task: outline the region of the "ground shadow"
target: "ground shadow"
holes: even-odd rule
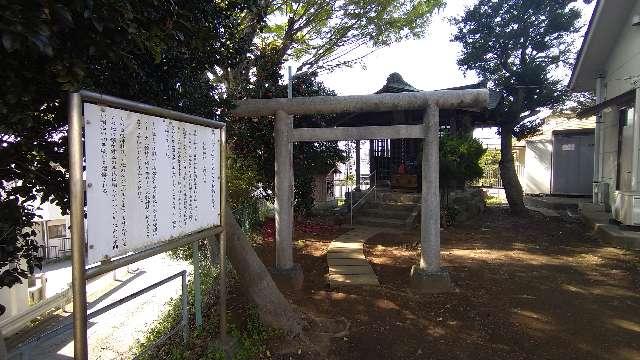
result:
[[[350,323],[349,334],[332,342],[327,358],[350,359],[633,359],[640,358],[640,307],[638,253],[610,247],[592,238],[581,223],[569,219],[551,218],[536,214],[521,218],[512,217],[504,208],[489,209],[480,219],[445,229],[442,238],[443,264],[449,271],[457,290],[451,293],[431,295],[414,293],[408,285],[410,267],[418,262],[419,248],[413,245],[417,239],[417,232],[386,232],[366,244],[365,253],[382,285],[376,288],[357,287],[331,290],[326,283],[326,239],[318,240],[299,234],[296,246],[296,262],[302,264],[305,272],[305,287],[300,291],[286,293],[289,299],[304,310],[318,316],[347,319]],[[269,262],[273,250],[270,244],[264,244],[260,253]]]

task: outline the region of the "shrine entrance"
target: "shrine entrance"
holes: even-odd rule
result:
[[[440,203],[439,180],[439,110],[458,109],[481,111],[487,108],[489,101],[489,91],[485,89],[468,90],[449,90],[350,96],[330,96],[266,99],[252,99],[239,101],[231,114],[236,117],[269,116],[275,115],[274,137],[275,145],[275,189],[276,265],[274,276],[291,281],[294,286],[301,286],[303,277],[302,270],[293,260],[293,204],[294,200],[293,143],[307,141],[344,141],[382,139],[422,139],[421,170],[421,254],[420,263],[413,267],[411,273],[411,283],[414,288],[427,292],[443,292],[452,289],[448,272],[440,267]],[[293,128],[293,115],[377,112],[414,110],[422,112],[421,124],[411,125],[371,126],[323,128]]]

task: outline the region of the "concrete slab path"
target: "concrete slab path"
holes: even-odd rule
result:
[[[147,331],[162,315],[167,309],[166,303],[181,293],[181,283],[178,278],[162,286],[91,320],[88,325],[89,359],[97,360],[120,359],[132,359],[130,348],[140,341]],[[88,289],[89,311],[96,310],[164,278],[185,269],[192,273],[192,268],[189,263],[172,259],[166,254],[160,254],[132,265],[131,268],[140,268],[135,274],[129,274],[125,268],[118,269],[115,281],[112,272],[105,275],[100,288]],[[64,360],[73,359],[73,344],[72,329],[54,337],[34,344],[31,350],[30,359]],[[60,318],[42,327],[31,328],[33,335],[61,326],[71,314],[64,312]],[[107,287],[108,283],[115,285]]]
[[[561,215],[556,211],[551,209],[540,207],[531,206],[527,205],[527,209],[538,212],[548,217],[558,217]]]
[[[379,286],[378,280],[371,266],[364,256],[363,247],[364,241],[368,238],[377,233],[382,229],[367,227],[357,227],[352,230],[340,236],[332,241],[327,252],[327,260],[329,268],[329,283],[332,288],[359,285]]]

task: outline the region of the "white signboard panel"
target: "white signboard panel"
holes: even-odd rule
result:
[[[220,130],[93,104],[84,103],[87,197],[87,222],[88,264],[139,250],[169,239],[220,224]]]

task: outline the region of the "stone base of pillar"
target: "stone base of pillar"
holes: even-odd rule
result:
[[[439,293],[450,292],[454,290],[448,271],[444,269],[441,269],[437,272],[428,272],[422,269],[418,266],[414,265],[411,270],[410,281],[411,288],[422,293]]]
[[[289,289],[298,290],[302,288],[304,280],[304,276],[302,268],[299,264],[294,263],[292,267],[288,269],[271,268],[270,272],[274,281],[280,289]]]

